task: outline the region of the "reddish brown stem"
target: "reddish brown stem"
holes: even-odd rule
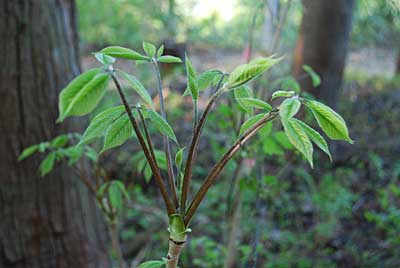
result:
[[[268,122],[274,119],[279,113],[275,110],[266,115],[252,127],[243,134],[230,148],[220,159],[207,176],[204,181],[190,205],[187,211],[185,219],[185,224],[188,225],[197,209],[204,197],[208,190],[218,177],[226,165],[232,158],[235,154],[244,144],[248,140],[259,130]]]
[[[156,183],[162,195],[168,214],[170,215],[175,213],[175,210],[169,197],[164,183],[157,165],[153,160],[148,148],[147,147],[146,142],[143,137],[139,127],[132,113],[130,106],[127,101],[117,77],[112,72],[111,76],[116,86],[121,99],[130,120],[132,126],[138,139],[145,156],[149,164],[155,178]]]
[[[191,142],[185,167],[183,180],[181,200],[180,201],[180,209],[182,214],[184,214],[186,209],[186,202],[189,192],[190,185],[193,167],[199,140],[200,137],[207,118],[207,116],[213,105],[217,99],[221,94],[216,92],[212,97],[206,107],[197,125],[193,134]]]

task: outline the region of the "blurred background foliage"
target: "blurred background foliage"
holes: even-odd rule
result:
[[[259,13],[257,17],[255,29],[260,31],[266,14],[260,9],[265,3],[259,0],[216,1],[176,0],[161,1],[155,0],[114,0],[111,5],[109,0],[77,0],[79,15],[79,29],[82,43],[86,46],[93,45],[101,45],[113,43],[126,44],[139,46],[144,39],[157,43],[169,38],[192,43],[212,45],[239,49],[243,48],[248,37],[249,26],[255,13]],[[385,1],[356,0],[356,11],[353,17],[353,27],[351,41],[352,47],[359,47],[375,45],[380,46],[396,46],[399,41],[400,20],[396,3],[392,0]],[[301,21],[302,11],[301,1],[294,1],[290,9],[282,38],[283,48],[293,47],[297,36],[297,27]],[[259,44],[259,39],[256,34],[255,44]],[[288,1],[284,0],[282,6]]]
[[[229,166],[218,184],[211,191],[192,226],[193,232],[182,258],[182,267],[227,267],[226,260],[230,255],[229,242],[232,235],[236,238],[237,251],[234,267],[250,267],[253,260],[257,259],[258,267],[278,268],[293,267],[303,268],[312,267],[400,267],[400,163],[399,156],[400,140],[395,134],[400,130],[400,81],[395,69],[400,33],[400,18],[397,0],[380,1],[357,0],[355,8],[343,89],[338,106],[339,111],[347,121],[356,144],[351,147],[337,143],[332,147],[335,160],[332,164],[322,154],[318,154],[317,167],[312,170],[298,156],[293,156],[292,148],[284,135],[265,129],[262,141],[250,144],[241,154],[240,159]],[[250,32],[254,31],[254,54],[263,53],[261,34],[266,15],[264,1],[252,0],[220,1],[172,0],[166,1],[146,0],[90,0],[77,0],[79,12],[79,31],[84,55],[108,45],[115,44],[139,49],[143,39],[159,44],[168,41],[184,44],[184,49],[189,50],[198,69],[220,68],[229,70],[242,61],[241,55],[248,42]],[[115,176],[128,179],[132,200],[125,212],[122,235],[125,255],[132,259],[163,255],[167,247],[163,220],[159,208],[161,204],[153,199],[155,192],[144,165],[134,157],[135,144],[128,151],[114,152],[102,161]],[[232,99],[223,102],[209,120],[205,135],[207,142],[201,143],[199,157],[202,164],[195,169],[195,177],[201,178],[223,152],[226,144],[235,137],[234,126],[227,118],[232,118]],[[186,141],[190,123],[180,123],[189,120],[186,110],[191,105],[179,95],[185,89],[183,69],[165,70],[169,92],[167,100],[169,120],[180,127],[177,131],[178,139]],[[292,1],[278,48],[278,54],[284,54],[291,60],[303,12],[301,1]],[[294,82],[290,75],[290,60],[282,67],[252,86],[256,89],[279,84],[275,77],[284,77],[292,88]],[[146,66],[126,66],[145,80],[150,90],[155,86]],[[94,65],[89,59],[84,58],[84,67]],[[248,151],[262,150],[255,158]],[[241,170],[237,176],[232,175],[239,164]],[[194,180],[194,189],[200,185],[200,180]],[[104,107],[118,101],[110,99]],[[170,73],[177,74],[178,78],[170,79]],[[288,0],[281,0],[281,6],[285,5]]]

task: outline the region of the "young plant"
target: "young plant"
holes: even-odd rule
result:
[[[90,195],[93,197],[101,211],[103,216],[106,221],[112,244],[112,249],[115,256],[120,267],[126,267],[123,257],[119,239],[119,226],[118,221],[123,209],[124,199],[129,199],[128,193],[124,184],[118,180],[112,180],[105,170],[100,165],[98,155],[94,149],[86,144],[82,145],[80,143],[76,146],[77,142],[82,141],[82,135],[75,133],[60,135],[49,141],[33,145],[25,149],[19,157],[19,162],[36,153],[47,154],[41,163],[39,169],[40,175],[44,176],[51,172],[57,162],[66,161],[77,177],[86,187]],[[89,160],[93,169],[92,174],[88,174],[87,169],[84,165],[84,162],[80,161],[83,158]]]
[[[313,143],[330,156],[327,142],[317,131],[295,117],[302,105],[309,109],[326,135],[333,140],[343,140],[351,142],[346,125],[342,117],[330,108],[320,102],[302,97],[293,91],[278,91],[273,94],[272,99],[279,98],[283,100],[280,105],[275,108],[265,101],[254,97],[247,84],[282,60],[272,57],[254,59],[248,63],[238,66],[229,75],[215,69],[198,74],[187,55],[185,59],[187,76],[187,88],[186,95],[191,95],[193,102],[193,128],[186,152],[180,147],[173,130],[168,122],[165,107],[161,78],[158,63],[180,63],[181,59],[163,54],[163,46],[158,49],[150,43],[143,42],[144,54],[127,48],[116,46],[107,47],[93,54],[103,67],[89,70],[75,78],[60,94],[59,105],[60,114],[58,122],[64,121],[69,116],[84,116],[94,110],[106,93],[109,81],[112,79],[123,105],[110,108],[98,114],[90,123],[80,140],[79,146],[83,146],[100,138],[104,138],[102,153],[113,148],[121,145],[134,136],[136,137],[163,199],[167,216],[169,217],[169,248],[166,257],[161,260],[142,263],[139,267],[154,268],[159,267],[176,268],[190,229],[190,224],[197,210],[210,188],[215,182],[229,161],[233,159],[248,140],[256,135],[266,124],[279,118],[286,134],[293,146],[301,152],[313,167]],[[242,106],[258,112],[242,124],[238,138],[231,145],[208,173],[197,191],[190,200],[192,173],[196,163],[199,141],[209,114],[222,94],[233,91],[243,91],[239,100]],[[153,68],[158,86],[159,112],[157,111],[150,95],[142,83],[133,76],[113,67],[116,58],[149,63]],[[151,138],[149,127],[153,127],[162,134],[167,175],[167,179],[163,178],[158,157]],[[198,101],[200,92],[208,88],[212,88],[212,94],[204,110],[199,116]],[[140,100],[129,101],[121,85],[121,77],[140,96]],[[174,164],[172,156],[173,148],[177,151]]]

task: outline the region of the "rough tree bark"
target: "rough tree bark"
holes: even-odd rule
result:
[[[309,0],[303,0],[304,13],[299,36],[295,50],[293,72],[296,77],[300,78],[301,85],[303,89],[308,91],[329,105],[335,107],[338,99],[346,57],[348,49],[349,37],[351,28],[352,14],[354,4],[354,0],[339,0],[331,1]],[[309,65],[321,76],[322,83],[318,88],[313,88],[309,78],[304,78],[302,67],[303,63]]]
[[[0,4],[0,97],[1,101],[0,122],[0,267],[8,268],[87,267],[110,267],[102,235],[105,231],[98,223],[99,216],[95,204],[79,181],[74,178],[67,167],[58,168],[48,176],[40,178],[37,171],[40,161],[39,157],[33,157],[18,163],[17,157],[25,147],[53,137],[62,131],[59,125],[55,126],[57,114],[57,101],[59,92],[73,76],[79,73],[78,38],[76,24],[76,8],[73,0],[2,0]]]

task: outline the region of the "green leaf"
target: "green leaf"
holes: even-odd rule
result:
[[[275,58],[269,57],[267,58],[258,58],[253,60],[247,64],[240,65],[237,68],[233,70],[228,79],[226,85],[227,83],[228,90],[242,85],[254,79],[266,71],[281,60]]]
[[[76,163],[82,156],[84,151],[82,146],[71,146],[73,147],[69,147],[64,150],[64,154],[69,158],[68,163],[68,165],[72,165]]]
[[[107,130],[105,135],[103,149],[102,147],[101,153],[102,153],[110,149],[121,145],[125,142],[131,137],[132,137],[133,131],[129,118],[127,114],[125,114],[119,118],[113,123],[111,125]]]
[[[152,110],[147,110],[150,121],[152,122],[156,129],[160,131],[163,134],[177,143],[178,143],[176,137],[172,128],[166,120],[160,115],[156,112]]]
[[[197,79],[196,72],[188,56],[186,54],[185,59],[185,60],[187,75],[187,79],[188,87],[191,93],[193,99],[196,100],[198,99],[199,91],[198,87],[198,83]]]
[[[157,57],[159,58],[163,55],[164,51],[164,45],[162,44],[157,51]]]
[[[182,63],[182,60],[178,57],[167,55],[165,56],[160,56],[157,60],[157,61],[165,63]]]
[[[51,141],[51,146],[56,148],[60,148],[64,146],[68,143],[69,139],[68,135],[64,134],[62,135],[60,135],[55,138]]]
[[[68,116],[79,116],[87,114],[95,108],[106,93],[108,81],[110,76],[108,73],[102,73],[97,69],[93,69],[76,78],[60,93],[59,100],[59,106],[60,114],[57,121],[61,122]]]
[[[147,61],[151,60],[147,57],[133,50],[126,48],[118,46],[110,46],[101,50],[100,53],[101,53],[117,58],[121,58],[131,60],[141,60]]]
[[[303,65],[303,67],[304,71],[305,71],[310,75],[312,82],[313,86],[316,87],[320,85],[321,84],[321,80],[319,75],[308,65]]]
[[[256,108],[265,110],[269,111],[273,110],[272,109],[271,105],[259,99],[253,98],[241,98],[240,100],[241,102],[244,106]]]
[[[94,53],[95,57],[98,61],[104,65],[108,66],[113,64],[115,62],[115,58],[110,56],[103,53]]]
[[[86,144],[92,141],[96,138],[101,137],[105,135],[106,131],[114,121],[125,113],[125,109],[124,106],[116,106],[118,107],[113,107],[106,110],[102,112],[95,116],[82,136],[80,141],[78,145]]]
[[[96,69],[91,69],[81,74],[75,78],[64,88],[60,94],[59,99],[59,109],[60,117],[65,114],[67,110],[69,105],[73,99],[83,87],[89,83],[95,76],[101,72],[101,68],[94,68]]]
[[[165,262],[161,261],[147,261],[142,263],[136,268],[159,268],[165,265]]]
[[[313,114],[316,119],[318,124],[328,137],[333,140],[344,140],[352,144],[353,140],[350,138],[346,124],[343,118],[331,108],[317,101],[309,100],[303,100],[304,104],[309,108],[310,108]]]
[[[315,144],[324,152],[329,156],[331,162],[332,162],[332,158],[331,154],[329,150],[329,147],[325,139],[315,130],[309,126],[305,123],[297,119],[293,118],[293,119],[299,123],[299,124],[303,129],[313,143]]]
[[[42,142],[38,144],[38,151],[41,153],[45,152],[50,146],[50,143],[48,142]]]
[[[85,154],[87,158],[94,162],[97,162],[98,160],[98,155],[96,151],[92,148],[88,146],[85,146]]]
[[[54,152],[50,152],[46,157],[41,163],[39,168],[40,174],[42,177],[46,175],[53,169],[56,158],[56,153]]]
[[[24,149],[23,151],[20,155],[18,159],[18,161],[21,161],[28,157],[37,151],[38,151],[39,147],[39,145],[37,144],[33,145],[32,145]]]
[[[211,87],[212,86],[216,85],[222,77],[222,72],[218,70],[209,70],[201,73],[196,77],[198,82],[198,91],[200,92]],[[182,96],[186,96],[190,94],[190,90],[188,86]]]
[[[108,196],[110,199],[111,206],[118,211],[122,209],[124,201],[123,200],[121,192],[119,188],[113,183],[112,182],[110,186],[108,189]]]
[[[144,41],[143,41],[142,45],[144,50],[149,57],[152,58],[155,56],[156,51],[156,47],[152,44],[148,42]]]
[[[281,118],[288,119],[292,117],[297,114],[301,105],[300,101],[296,98],[292,98],[288,99],[285,99],[281,104],[279,108],[279,114]]]
[[[274,99],[280,97],[291,97],[295,95],[295,91],[275,91],[272,95],[271,99],[273,100]]]
[[[288,118],[284,117],[280,119],[284,128],[285,132],[293,146],[301,152],[305,157],[308,161],[311,167],[313,167],[313,147],[311,142],[308,136],[301,125],[293,118]]]
[[[249,129],[262,119],[266,114],[264,113],[260,114],[258,114],[253,116],[249,118],[242,124],[240,128],[239,135],[240,136],[246,131]]]
[[[242,101],[243,98],[249,98],[253,97],[253,93],[251,89],[247,85],[243,85],[234,89],[233,90],[234,97],[240,109],[245,112],[249,114],[251,114],[253,111],[252,107],[247,105],[244,103]]]
[[[139,80],[137,79],[133,76],[126,73],[122,71],[120,71],[120,72],[139,96],[143,99],[143,101],[153,109],[154,109],[154,104],[151,97],[149,93]]]
[[[177,168],[179,171],[182,164],[183,160],[183,156],[185,149],[185,147],[181,148],[177,151],[177,152],[175,156],[175,163],[177,167]]]
[[[117,181],[112,181],[110,184],[109,188],[108,186],[108,194],[111,205],[115,210],[120,211],[123,207],[123,193],[121,190],[121,188]]]

